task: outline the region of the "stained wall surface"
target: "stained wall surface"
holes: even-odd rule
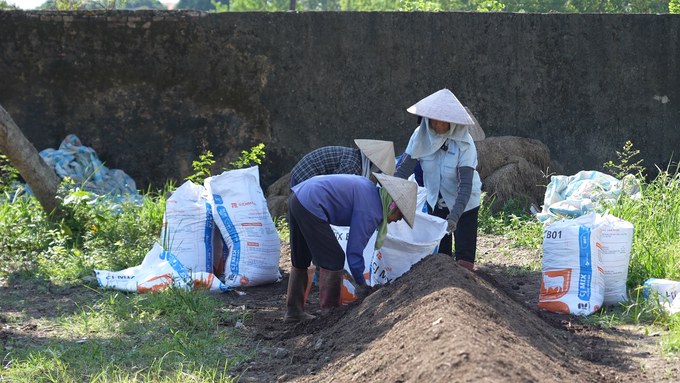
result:
[[[78,12],[0,11],[0,103],[38,150],[57,146],[67,134],[75,133],[85,145],[93,147],[108,167],[125,170],[141,187],[162,186],[166,179],[182,180],[191,173],[191,162],[208,149],[216,155],[216,172],[260,141],[266,143],[266,159],[260,167],[263,187],[287,173],[305,153],[325,145],[353,146],[354,137],[393,140],[399,155],[404,149],[417,121],[405,109],[436,90],[448,87],[475,115],[489,137],[510,135],[537,139],[547,144],[560,174],[570,175],[582,170],[602,170],[602,163],[614,159],[627,140],[631,140],[648,167],[666,164],[680,143],[678,103],[680,99],[679,37],[680,15],[470,13],[466,12],[258,12],[213,14],[195,11],[91,11]]]

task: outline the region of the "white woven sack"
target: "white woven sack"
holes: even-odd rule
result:
[[[213,222],[211,206],[207,199],[206,189],[201,185],[197,185],[190,181],[187,181],[175,191],[171,197],[166,201],[166,206],[160,238],[160,242],[166,250],[175,255],[185,268],[190,272],[213,272],[213,253],[212,249],[213,233]]]
[[[229,171],[205,180],[206,189],[212,198],[213,216],[228,249],[228,255],[224,267],[224,282],[228,287],[245,286],[254,286],[277,282],[282,278],[279,270],[280,248],[280,241],[259,182],[259,170],[257,166]]]
[[[588,315],[599,310],[603,303],[604,297],[604,275],[602,267],[601,246],[601,228],[595,223],[597,216],[595,212],[572,220],[562,220],[554,223],[544,230],[543,243],[543,268],[541,289],[538,307],[542,310],[564,314]]]
[[[374,253],[371,269],[371,285],[388,283],[399,277],[409,270],[411,266],[426,256],[435,252],[441,239],[446,233],[447,221],[440,218],[416,211],[413,228],[409,227],[407,223],[402,220],[389,224],[385,241],[382,248]]]
[[[187,290],[200,289],[218,293],[230,290],[216,278],[214,274],[205,272],[189,272],[173,254],[163,249],[160,244],[155,243],[153,247],[146,255],[141,265],[115,272],[106,270],[95,270],[96,276],[100,286],[130,292],[149,293],[163,290],[171,286]]]
[[[634,232],[634,228],[633,224],[629,222],[608,214],[598,218],[597,222],[600,226],[602,233],[601,240],[605,290],[604,295],[604,304],[609,305],[615,305],[628,300],[626,284],[633,238]]]
[[[370,267],[374,252],[375,242],[377,238],[377,230],[371,237],[363,251],[364,265],[363,273],[366,279],[367,284],[371,286],[370,279]],[[345,253],[350,232],[350,227],[330,225],[333,230],[337,240]],[[347,260],[345,255],[345,260],[344,269],[351,273]],[[348,285],[348,290],[352,293],[354,292],[354,288],[350,285]]]

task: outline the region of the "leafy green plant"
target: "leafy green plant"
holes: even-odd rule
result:
[[[278,234],[280,239],[283,241],[289,241],[290,236],[289,225],[287,219],[284,217],[273,217],[273,220]]]
[[[615,178],[622,179],[629,174],[636,176],[640,176],[646,170],[640,165],[644,160],[639,160],[634,162],[633,158],[639,154],[639,150],[633,150],[633,145],[631,141],[626,141],[622,151],[616,151],[618,162],[616,163],[611,160],[603,164],[604,168]]]
[[[207,151],[205,154],[201,154],[198,161],[192,161],[192,167],[195,173],[185,178],[188,180],[193,182],[197,184],[203,184],[206,178],[210,178],[211,174],[210,166],[214,164],[213,155],[211,151]]]
[[[245,150],[241,152],[241,155],[238,160],[234,162],[230,162],[230,165],[235,169],[239,169],[251,166],[251,161],[255,164],[261,164],[261,160],[265,158],[265,154],[264,149],[265,145],[262,143],[258,144],[258,145],[251,147],[249,151]]]
[[[410,0],[399,0],[400,6],[399,10],[404,11],[438,11],[440,10],[437,3],[431,1],[423,0],[418,0],[414,1]]]
[[[8,159],[5,155],[0,154],[0,191],[9,192],[15,182],[17,182],[19,178],[19,171],[13,166],[11,164]]]
[[[500,2],[494,0],[490,0],[488,1],[484,1],[478,4],[477,7],[477,11],[484,12],[495,11],[499,11],[497,12],[503,11],[506,7],[506,5]]]
[[[669,13],[674,14],[676,14],[680,13],[680,0],[670,0],[668,5],[669,9]]]
[[[20,9],[19,7],[12,3],[2,0],[0,0],[0,9],[16,10]]]
[[[211,12],[218,13],[222,12],[226,12],[230,10],[229,1],[225,4],[224,5],[220,2],[213,0],[211,0],[211,4],[215,7],[214,8]]]
[[[117,9],[121,9],[125,7],[126,1],[127,0],[90,0],[93,4],[97,5],[103,9],[113,10]]]

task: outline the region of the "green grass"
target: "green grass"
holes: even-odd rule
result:
[[[665,354],[669,356],[680,357],[680,313],[677,313],[670,317],[668,323],[669,329],[668,334],[663,337],[661,342],[661,346],[662,350]]]
[[[74,191],[67,194],[63,200],[64,209],[59,217],[49,217],[44,214],[35,200],[5,200],[0,206],[0,277],[11,284],[19,283],[31,292],[5,290],[0,299],[3,309],[28,305],[32,294],[45,294],[51,290],[95,291],[98,298],[85,298],[75,312],[57,305],[52,315],[36,319],[28,318],[26,311],[0,316],[0,322],[19,329],[29,322],[49,331],[36,336],[0,338],[0,381],[25,382],[121,382],[133,381],[156,382],[231,382],[237,380],[234,367],[251,359],[259,348],[249,335],[234,328],[235,322],[249,320],[248,312],[236,313],[225,309],[222,301],[214,295],[203,291],[191,291],[175,288],[152,294],[130,294],[83,286],[83,277],[94,275],[93,269],[119,270],[139,265],[160,234],[165,206],[164,191],[146,194],[141,205],[130,202],[111,204],[90,193]]]
[[[506,203],[500,211],[494,214],[489,210],[494,200],[489,200],[487,194],[483,193],[479,214],[478,231],[483,234],[491,234],[502,235],[507,238],[512,240],[514,247],[522,247],[534,250],[542,249],[543,225],[529,213],[523,210],[516,201],[510,200]]]
[[[52,320],[38,320],[38,328],[50,327],[50,338],[14,338],[0,343],[0,351],[4,357],[0,369],[0,379],[19,382],[98,382],[121,381],[166,382],[184,381],[205,382],[231,382],[237,379],[231,371],[235,365],[250,360],[258,349],[232,325],[242,316],[222,309],[222,302],[212,295],[201,291],[187,291],[179,289],[171,289],[152,294],[126,294],[109,291],[99,292],[99,299],[71,314],[64,315]]]
[[[0,204],[0,262],[4,273],[12,272],[13,277],[45,279],[57,284],[74,283],[84,276],[91,275],[94,268],[117,270],[138,265],[159,235],[166,201],[158,195],[150,194],[144,198],[141,206],[128,201],[113,205],[90,193],[78,191],[72,194],[64,200],[64,208],[60,216],[51,219],[42,212],[37,202],[33,199]]]
[[[680,174],[663,171],[651,182],[642,189],[639,198],[621,197],[617,203],[610,207],[610,213],[634,224],[635,230],[629,271],[628,286],[633,288],[642,284],[649,278],[662,278],[680,281]]]

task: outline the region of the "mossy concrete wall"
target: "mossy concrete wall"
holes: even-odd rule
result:
[[[308,151],[327,145],[353,146],[353,138],[393,139],[398,152],[402,152],[415,126],[415,118],[404,109],[438,89],[450,88],[474,113],[488,136],[510,135],[537,139],[547,144],[560,173],[569,175],[584,169],[601,170],[604,162],[613,159],[626,141],[631,140],[648,167],[667,163],[680,143],[680,66],[680,15],[527,14],[444,12],[433,13],[329,12],[228,13],[212,14],[195,11],[0,12],[0,102],[38,150],[57,146],[66,135],[75,132],[85,145],[92,146],[109,168],[124,169],[143,188],[150,184],[161,185],[168,178],[180,181],[191,173],[191,162],[210,149],[218,160],[216,171],[238,158],[240,151],[265,141],[267,157],[260,168],[264,187],[284,174]]]

